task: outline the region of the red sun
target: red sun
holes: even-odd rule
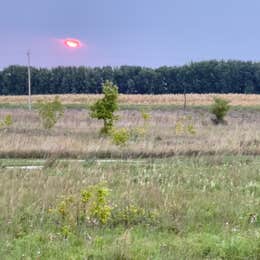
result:
[[[75,39],[66,39],[64,42],[65,45],[70,48],[77,48],[81,46],[81,44],[79,40]]]

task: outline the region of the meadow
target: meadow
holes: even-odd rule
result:
[[[122,110],[117,113],[120,118],[116,123],[116,127],[128,129],[131,133],[130,139],[126,145],[122,147],[113,144],[110,138],[100,137],[99,132],[103,122],[90,118],[88,110],[66,109],[63,119],[60,119],[53,129],[49,130],[43,129],[38,115],[36,111],[30,112],[24,109],[12,109],[1,109],[0,114],[0,118],[3,118],[7,115],[12,115],[13,121],[13,125],[7,129],[0,131],[0,156],[4,158],[48,158],[48,157],[85,159],[90,158],[123,158],[156,157],[167,157],[177,155],[200,155],[229,154],[260,155],[260,134],[259,130],[260,116],[259,112],[248,110],[232,111],[228,114],[227,119],[228,124],[224,125],[214,125],[211,120],[211,114],[205,109],[199,109],[188,108],[185,113],[182,109],[176,108],[166,111],[158,109],[150,110],[146,110],[150,117],[148,120],[144,120],[141,111],[136,109],[126,110]],[[188,126],[193,130],[191,132],[187,131]]]
[[[2,168],[0,176],[0,209],[1,213],[0,224],[1,229],[0,244],[1,259],[166,259],[259,259],[260,251],[260,224],[259,220],[260,208],[260,174],[259,169],[260,159],[252,156],[211,156],[194,158],[180,157],[157,160],[141,160],[134,162],[106,162],[91,160],[83,162],[45,162],[42,170],[27,171],[23,170]],[[94,218],[89,209],[81,210],[84,191],[93,185],[98,185],[100,191],[106,191],[104,208],[108,207],[110,212],[107,222],[101,223],[97,214]]]
[[[208,109],[214,95],[187,95],[188,105],[186,111],[182,108],[183,96],[168,95],[160,96],[120,96],[119,118],[115,127],[128,129],[130,135],[126,145],[117,145],[108,137],[98,134],[103,124],[89,116],[88,104],[92,103],[101,96],[78,95],[66,96],[61,95],[62,102],[67,105],[64,115],[52,129],[44,130],[36,110],[31,111],[25,110],[26,97],[0,97],[1,106],[0,119],[8,115],[12,116],[13,124],[0,130],[0,204],[0,251],[1,259],[260,259],[260,135],[259,130],[260,118],[257,95],[225,95],[232,100],[232,107],[226,118],[226,123],[217,125],[212,122],[212,116]],[[26,165],[42,166],[32,170],[19,168]],[[35,102],[39,97],[32,97]]]

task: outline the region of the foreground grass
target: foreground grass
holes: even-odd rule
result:
[[[213,156],[192,158],[182,157],[159,160],[141,160],[133,163],[88,161],[81,163],[77,162],[55,161],[44,163],[43,171],[24,171],[16,169],[0,169],[0,254],[3,259],[82,259],[226,259],[260,259],[260,158],[247,156]],[[80,198],[80,191],[98,183],[109,190],[108,203],[111,208],[111,215],[107,223],[103,225],[101,223],[89,224],[87,220],[79,225],[68,221],[56,212],[62,200],[72,197]],[[74,207],[69,209],[68,216],[80,217]],[[11,162],[5,161],[7,166]]]

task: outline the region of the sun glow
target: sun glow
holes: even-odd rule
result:
[[[81,44],[79,40],[73,39],[66,39],[64,42],[67,47],[72,48],[77,48],[81,46]]]

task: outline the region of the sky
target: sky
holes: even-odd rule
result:
[[[0,0],[0,69],[15,64],[26,65],[27,60],[26,53],[30,48],[32,66],[38,67],[73,66],[104,66],[137,65],[149,67],[172,66],[177,66],[197,61],[215,59],[232,59],[260,61],[260,0],[254,0],[22,0]],[[69,49],[62,43],[65,38],[77,38],[82,42],[83,46],[77,49]]]

